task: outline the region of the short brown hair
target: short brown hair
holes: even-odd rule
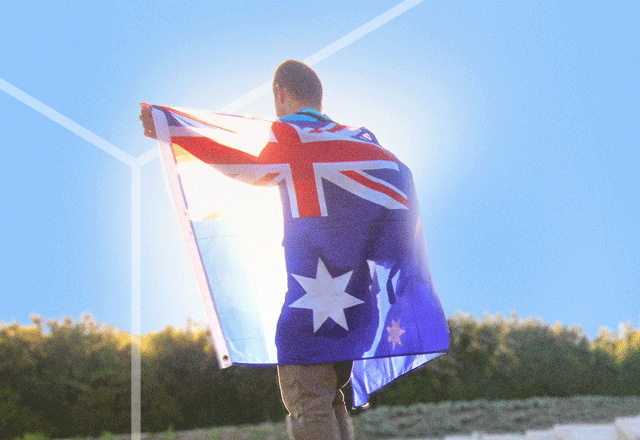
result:
[[[276,85],[286,89],[298,100],[313,107],[321,107],[323,92],[321,82],[316,72],[304,63],[292,60],[287,60],[278,67],[274,75],[273,84],[274,94]]]

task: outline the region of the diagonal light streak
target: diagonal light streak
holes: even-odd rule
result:
[[[310,66],[312,66],[332,55],[397,17],[401,14],[412,8],[424,0],[406,0],[383,13],[317,52],[307,58],[303,61]],[[227,105],[220,110],[222,112],[235,112],[266,94],[272,90],[272,81],[269,80],[243,95]]]
[[[148,163],[154,159],[160,157],[160,155],[159,148],[154,148],[137,157],[135,161],[137,166],[141,167],[142,166]]]
[[[133,164],[133,157],[85,128],[36,99],[0,78],[0,89],[47,117],[58,124],[65,128],[124,163],[130,166]]]
[[[131,167],[131,318],[131,438],[137,440],[141,439],[141,354],[140,350],[141,328],[141,167],[159,156],[158,148],[154,148],[135,158],[38,100],[0,78],[0,89],[115,158]],[[312,66],[341,50],[407,11],[424,0],[405,0],[317,52],[305,59],[305,63]],[[221,109],[224,112],[235,112],[271,91],[271,79],[248,92]]]
[[[424,0],[406,0],[381,14],[343,37],[319,51],[304,60],[305,63],[312,66],[332,55],[385,24],[423,1]]]

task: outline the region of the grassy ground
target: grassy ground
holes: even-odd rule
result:
[[[445,402],[434,404],[419,404],[407,407],[386,407],[372,408],[353,417],[357,440],[407,439],[442,438],[446,435],[471,433],[475,431],[489,433],[522,432],[532,429],[545,429],[561,423],[611,423],[618,417],[640,415],[640,396],[624,397],[583,396],[567,398],[535,398],[523,400],[499,401]],[[283,422],[257,425],[230,427],[221,427],[184,431],[171,431],[141,435],[144,440],[288,440]],[[130,435],[118,435],[104,434],[99,440],[120,440],[129,439]]]
[[[403,408],[399,407],[378,408],[361,414],[359,420],[367,439],[402,438],[440,438],[450,434],[470,434],[475,431],[489,433],[514,433],[534,429],[547,429],[556,424],[579,423],[612,423],[616,417],[640,415],[640,396],[620,398],[593,396],[567,398],[536,398],[523,400],[501,401],[444,402],[437,404],[421,404]]]

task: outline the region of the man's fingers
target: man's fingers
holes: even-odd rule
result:
[[[151,111],[149,108],[142,108],[141,111],[140,115],[140,119],[144,121],[147,120],[152,120],[152,116]]]
[[[144,130],[143,134],[148,137],[155,139],[156,139],[156,135],[154,127],[150,128],[145,127]]]
[[[156,137],[155,128],[151,112],[151,108],[147,107],[143,107],[140,114],[139,119],[143,122],[143,126],[144,130],[143,134],[148,137],[155,139]]]

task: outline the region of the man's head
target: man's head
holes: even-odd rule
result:
[[[301,62],[292,60],[287,60],[278,67],[274,75],[273,84],[273,90],[277,117],[281,117],[298,111],[303,108],[308,107],[321,111],[322,107],[322,85],[315,71],[305,64]]]

